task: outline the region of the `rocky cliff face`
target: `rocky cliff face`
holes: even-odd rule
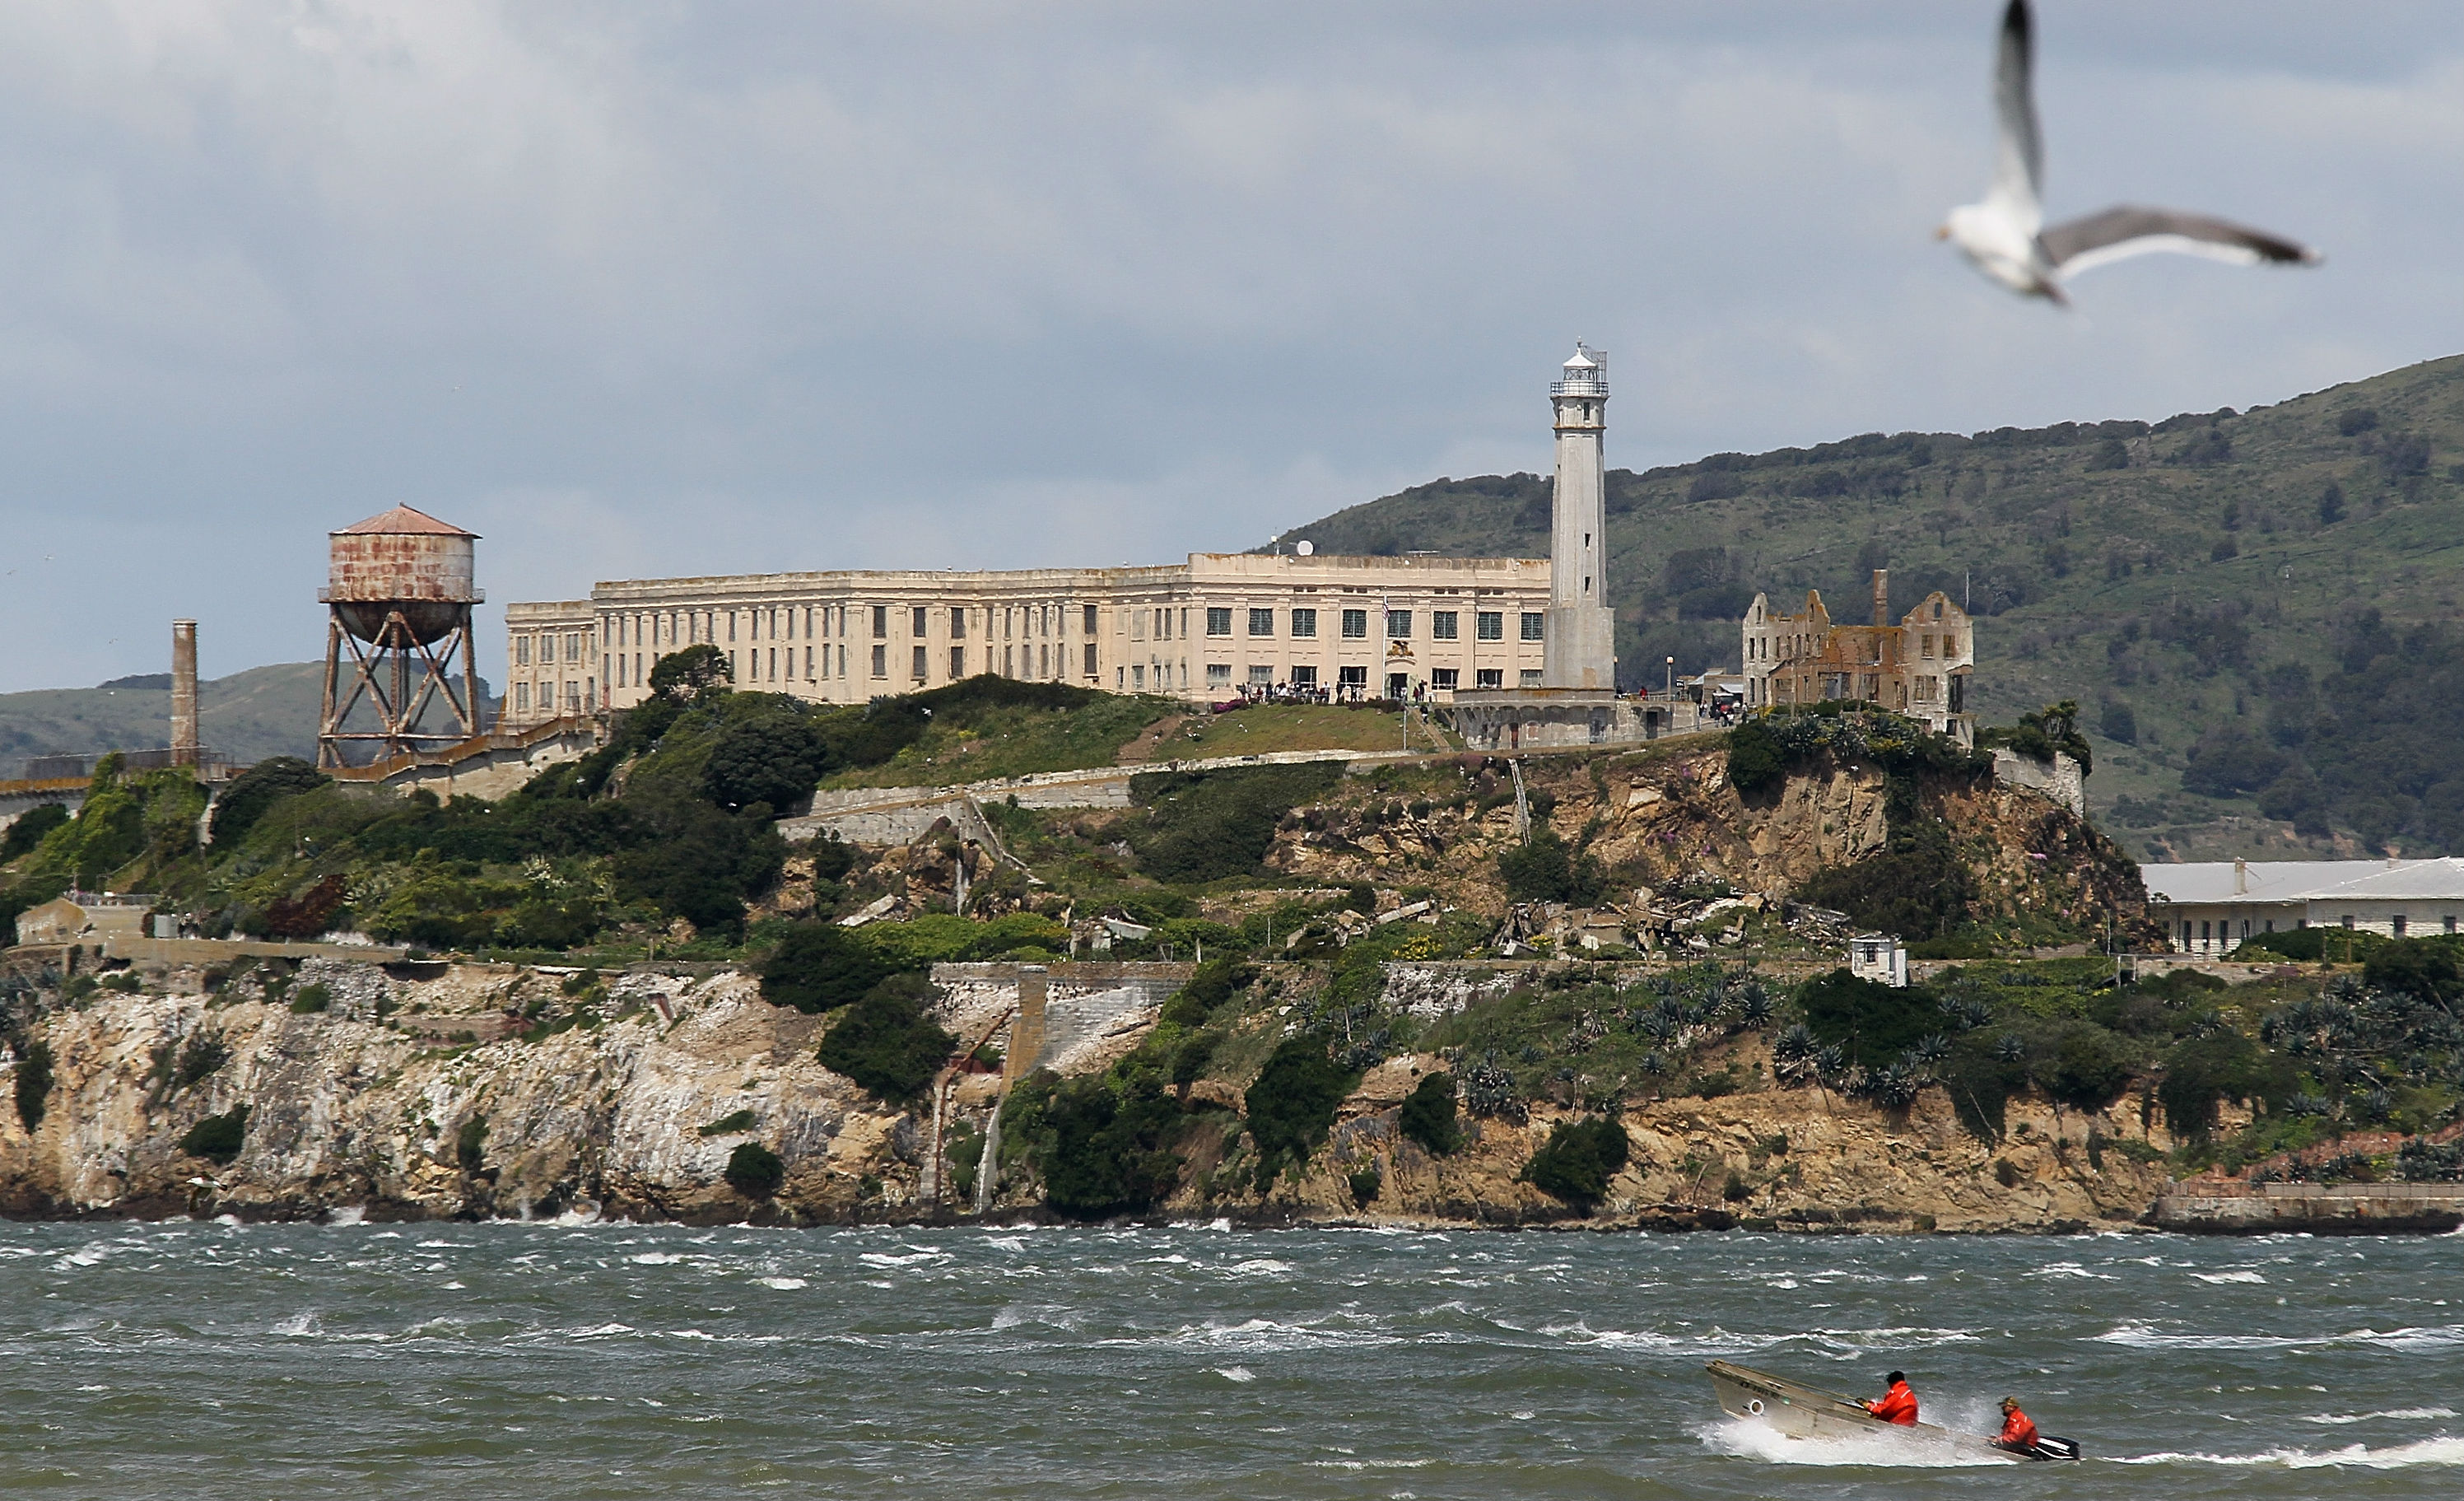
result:
[[[749,977],[626,976],[584,1008],[588,1019],[544,1036],[513,1033],[527,1003],[558,992],[561,977],[496,966],[454,966],[429,979],[398,980],[372,966],[310,964],[288,993],[320,982],[337,992],[330,1010],[305,1015],[244,983],[231,995],[102,993],[53,1013],[34,1031],[50,1048],[55,1080],[33,1132],[12,1112],[0,1113],[0,1206],[16,1215],[217,1213],[286,1218],[354,1208],[378,1219],[550,1215],[571,1210],[689,1220],[839,1219],[898,1212],[913,1195],[918,1128],[813,1061],[817,1020],[764,1004]],[[764,1141],[783,1159],[787,1180],[776,1203],[751,1203],[722,1181],[730,1153],[747,1140]],[[192,1126],[246,1107],[241,1147],[224,1162],[181,1148]]]

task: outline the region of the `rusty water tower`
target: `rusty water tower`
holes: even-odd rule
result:
[[[404,505],[330,534],[329,583],[318,595],[329,607],[329,631],[319,744],[319,767],[346,766],[345,747],[357,743],[373,747],[377,759],[449,745],[480,735],[472,608],[485,597],[473,584],[475,535]],[[422,724],[432,707],[440,711],[433,725]],[[371,710],[353,727],[354,711]],[[457,679],[453,662],[457,651],[463,660]]]

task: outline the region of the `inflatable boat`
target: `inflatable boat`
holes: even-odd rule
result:
[[[1938,1445],[1961,1456],[2016,1462],[2079,1460],[2079,1447],[2070,1440],[2042,1434],[2026,1449],[2007,1448],[1987,1436],[1964,1433],[1926,1424],[1894,1424],[1875,1417],[1859,1401],[1726,1361],[1713,1361],[1706,1368],[1723,1409],[1734,1417],[1766,1424],[1786,1437],[1804,1441],[1889,1435],[1905,1437],[1910,1442]]]

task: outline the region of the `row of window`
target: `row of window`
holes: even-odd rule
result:
[[[1311,665],[1294,665],[1281,677],[1272,665],[1253,664],[1246,668],[1245,683],[1250,687],[1268,688],[1283,684],[1296,690],[1312,690],[1320,686],[1319,669]],[[1430,671],[1427,685],[1435,691],[1452,692],[1462,687],[1458,669],[1441,668]],[[1227,689],[1233,686],[1233,669],[1229,664],[1210,663],[1205,667],[1205,683],[1209,689]],[[1366,666],[1342,666],[1337,669],[1337,687],[1366,689],[1369,670]],[[1475,687],[1482,689],[1503,688],[1503,669],[1479,669],[1474,672]],[[1519,673],[1519,687],[1533,688],[1540,686],[1541,671],[1525,669]],[[1408,681],[1408,674],[1393,674]]]
[[[2187,919],[2181,921],[2181,941],[2186,947],[2194,943],[2209,945],[2221,942],[2233,942],[2253,937],[2252,919],[2244,918],[2238,920],[2238,940],[2233,933],[2233,920],[2202,920],[2196,923],[2197,936],[2194,941],[2192,935],[2193,923]],[[2389,919],[2391,935],[2400,939],[2410,932],[2408,915],[2394,915]],[[2442,917],[2443,933],[2452,936],[2459,932],[2457,915],[2448,914]],[[2343,915],[2341,921],[2341,928],[2351,931],[2357,927],[2357,918],[2351,915]],[[2262,933],[2276,932],[2274,919],[2263,919]]]
[[[1293,639],[1315,639],[1318,633],[1318,611],[1312,607],[1295,607],[1288,610],[1287,634]],[[1429,611],[1430,639],[1441,641],[1460,640],[1460,612],[1453,610]],[[1371,613],[1364,608],[1340,610],[1339,630],[1343,639],[1367,639]],[[1385,636],[1394,640],[1408,640],[1414,637],[1414,610],[1391,609],[1384,611]],[[1275,609],[1254,607],[1246,610],[1248,637],[1268,639],[1276,634]],[[1475,620],[1476,639],[1483,641],[1504,640],[1504,611],[1476,611]],[[1206,633],[1211,637],[1232,636],[1234,610],[1226,607],[1209,607],[1206,611]],[[1533,642],[1544,640],[1545,613],[1521,611],[1519,621],[1520,640]]]

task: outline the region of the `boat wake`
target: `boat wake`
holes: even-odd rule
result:
[[[1826,1467],[1915,1468],[1923,1468],[1999,1467],[2006,1462],[1994,1456],[1956,1451],[1944,1443],[1915,1434],[1878,1429],[1872,1433],[1803,1439],[1784,1435],[1764,1422],[1734,1418],[1704,1425],[1694,1431],[1713,1451],[1777,1464]]]

